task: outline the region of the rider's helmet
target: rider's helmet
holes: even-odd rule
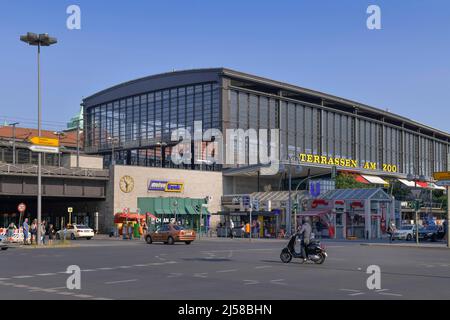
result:
[[[302,222],[302,224],[309,223],[311,223],[310,218],[308,217],[303,217]]]

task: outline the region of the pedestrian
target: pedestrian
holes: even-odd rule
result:
[[[246,237],[250,237],[251,228],[250,223],[251,222],[247,222],[245,225],[245,231]]]
[[[43,245],[47,244],[46,243],[46,221],[43,221],[41,224],[41,230],[40,228],[41,236],[41,240]]]
[[[394,236],[396,229],[395,223],[394,222],[390,222],[387,232],[389,235],[390,236],[389,241],[391,244],[394,240]]]
[[[128,232],[129,240],[132,240],[133,238],[133,224],[131,221],[128,225]]]
[[[144,235],[148,233],[148,227],[146,222],[143,222],[142,227],[143,233]]]
[[[122,226],[122,232],[123,240],[127,240],[128,236],[127,238],[127,233],[128,227],[126,223],[123,223]]]
[[[37,219],[34,219],[31,225],[31,232],[30,230],[31,238],[31,244],[35,243],[36,245],[37,243]]]
[[[134,238],[140,239],[140,223],[137,221],[136,221],[133,226]]]
[[[16,229],[17,231],[17,228],[13,222],[11,222],[8,227],[7,233],[7,237],[10,238],[12,238],[14,235]]]
[[[230,230],[231,228],[230,233],[230,237],[232,238],[234,237],[233,230],[235,227],[234,222],[231,218],[230,221]]]
[[[55,234],[55,230],[53,226],[53,224],[50,224],[48,229],[49,245],[52,245],[53,243],[54,238]]]
[[[25,219],[22,226],[23,228],[24,241],[24,245],[28,245],[29,230],[28,219],[29,218],[25,218]]]

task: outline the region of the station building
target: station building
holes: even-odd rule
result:
[[[351,173],[359,181],[383,186],[390,179],[398,179],[407,186],[416,185],[417,181],[406,180],[408,176],[423,177],[427,182],[423,187],[436,188],[431,179],[433,172],[449,170],[449,134],[401,116],[350,100],[261,77],[223,68],[212,68],[164,73],[126,82],[99,92],[83,100],[84,111],[85,153],[104,156],[104,167],[111,167],[109,190],[110,201],[105,201],[105,226],[110,224],[112,213],[128,209],[155,213],[160,216],[199,214],[204,210],[192,210],[192,203],[202,204],[203,199],[208,199],[206,214],[214,216],[203,223],[215,224],[219,221],[215,214],[229,217],[239,224],[248,219],[248,214],[240,205],[243,196],[252,194],[257,198],[265,199],[258,211],[269,220],[277,215],[277,223],[282,225],[286,219],[287,190],[290,172],[293,202],[298,201],[300,189],[308,189],[308,182],[314,179],[329,182],[333,171]],[[224,133],[228,129],[279,129],[276,153],[280,169],[270,175],[263,171],[268,167],[259,160],[252,162],[250,151],[255,138],[247,136],[244,146],[236,147],[232,157],[244,157],[244,163],[219,163],[211,160],[211,153],[221,153],[224,160],[228,152],[216,144],[215,138],[202,139],[200,149],[193,143],[183,151],[192,154],[191,161],[177,164],[172,161],[172,151],[180,141],[171,139],[173,131],[183,128],[193,136],[209,129],[217,129]],[[225,133],[222,138],[225,145],[231,143]],[[256,138],[271,140],[270,134]],[[268,203],[278,203],[277,208],[268,207]],[[195,126],[195,121],[201,121],[201,127]]]

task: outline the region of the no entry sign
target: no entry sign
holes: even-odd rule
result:
[[[26,210],[26,205],[24,203],[20,203],[17,208],[17,210],[21,213],[25,212]]]

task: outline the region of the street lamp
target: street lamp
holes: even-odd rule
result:
[[[407,180],[410,181],[414,181],[414,188],[415,192],[413,192],[413,194],[415,198],[415,206],[414,204],[415,210],[415,218],[416,224],[415,222],[416,234],[416,244],[419,245],[419,198],[420,190],[417,189],[417,183],[418,179],[421,182],[426,180],[424,176],[422,175],[421,174],[418,178],[417,176],[412,174],[408,174],[407,176]]]
[[[20,123],[16,122],[15,123],[11,123],[8,125],[12,127],[12,135],[13,141],[12,139],[13,155],[13,165],[16,165],[16,126]]]
[[[111,157],[111,165],[114,166],[115,164],[115,156],[114,151],[115,153],[114,146],[115,148],[115,143],[119,141],[120,140],[116,137],[112,137],[110,136],[106,139],[111,142],[111,150],[112,148]]]
[[[58,137],[58,142],[60,146],[60,151],[61,149],[61,137],[65,137],[67,135],[64,132],[60,131],[56,131],[52,133],[54,134],[54,135]],[[58,167],[61,167],[61,152],[62,154],[61,150],[58,154]]]
[[[288,155],[289,173],[289,180],[288,185],[289,183],[288,190],[289,190],[288,195],[288,208],[286,218],[286,224],[287,234],[290,235],[292,231],[292,220],[291,222],[292,214],[292,201],[291,197],[292,191],[292,172],[291,168],[293,159],[296,163],[296,167],[298,164],[298,157],[296,156]],[[295,226],[296,224],[297,214],[295,217]]]
[[[38,87],[38,132],[39,138],[41,135],[41,93],[40,70],[40,54],[41,46],[50,46],[57,43],[57,39],[49,36],[48,34],[40,34],[38,35],[34,33],[28,32],[26,35],[20,36],[20,40],[32,46],[37,46],[37,65]],[[41,231],[40,231],[42,203],[42,183],[41,170],[42,160],[41,153],[38,153],[38,179],[37,212],[38,227],[37,230],[37,244],[40,245],[41,243]]]

